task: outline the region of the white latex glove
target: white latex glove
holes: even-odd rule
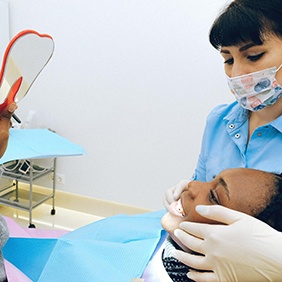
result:
[[[282,233],[275,230],[263,222],[245,214],[220,206],[197,206],[196,211],[203,216],[228,225],[213,225],[188,222],[184,222],[180,224],[180,229],[175,230],[175,234],[182,243],[190,249],[205,256],[196,255],[185,253],[181,251],[175,251],[173,256],[187,265],[198,270],[210,270],[214,272],[202,272],[193,271],[189,272],[188,277],[198,282],[215,282],[219,281],[224,282],[236,282],[234,281],[247,282],[273,281],[282,282]],[[188,235],[189,233],[195,236]]]
[[[182,192],[184,188],[186,188],[188,184],[191,181],[187,180],[181,180],[178,184],[166,190],[163,201],[163,203],[166,209],[168,210],[169,206],[172,202],[176,201],[179,199]]]

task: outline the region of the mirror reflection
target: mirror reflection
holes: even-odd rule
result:
[[[52,37],[46,34],[40,34],[32,30],[24,30],[13,38],[7,47],[4,56],[0,76],[0,111],[8,104],[14,101],[17,103],[25,96],[36,78],[51,58],[54,50],[54,43]]]

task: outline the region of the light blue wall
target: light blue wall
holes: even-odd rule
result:
[[[224,76],[222,60],[216,51],[209,45],[208,38],[209,28],[219,9],[227,1],[221,0],[170,0],[42,0],[10,0],[10,28],[12,36],[23,29],[31,28],[43,33],[50,33],[55,41],[55,54],[34,85],[26,98],[19,105],[18,115],[24,120],[30,110],[36,111],[31,124],[34,127],[48,127],[85,148],[87,155],[82,157],[64,158],[58,160],[58,172],[65,175],[65,183],[57,188],[62,190],[137,206],[154,209],[162,208],[162,198],[165,190],[183,178],[189,178],[192,174],[197,161],[206,115],[218,103],[230,102],[232,98],[227,88]]]

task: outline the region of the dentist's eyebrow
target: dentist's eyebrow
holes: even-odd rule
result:
[[[246,50],[254,46],[256,46],[258,45],[254,43],[250,43],[248,44],[243,46],[239,48],[240,53],[241,52]],[[221,48],[220,53],[229,54],[230,54],[230,51],[228,50],[222,49]]]
[[[252,47],[258,45],[254,43],[250,43],[246,45],[241,47],[240,49],[239,47],[239,51],[241,52],[246,50]]]
[[[227,50],[222,49],[221,48],[220,53],[229,54],[231,53]]]

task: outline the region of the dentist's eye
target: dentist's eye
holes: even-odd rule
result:
[[[250,61],[254,62],[259,60],[265,53],[263,51],[262,53],[255,55],[250,55],[247,57]]]
[[[212,190],[210,190],[209,199],[211,203],[215,204],[220,205],[219,200],[217,198],[217,196],[216,196],[214,191]]]
[[[224,64],[231,65],[234,63],[234,59],[232,58],[226,60],[225,59]]]

